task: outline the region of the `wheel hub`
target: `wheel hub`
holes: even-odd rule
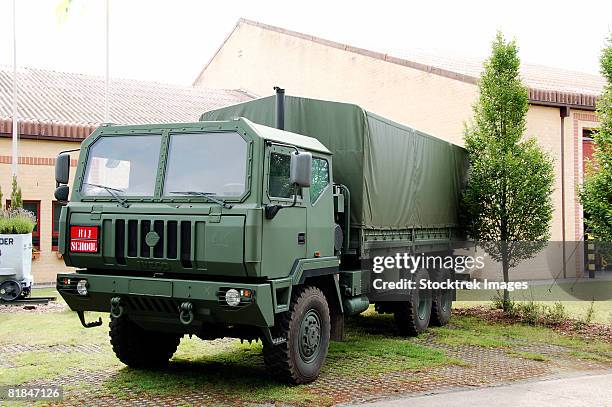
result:
[[[321,334],[321,324],[319,316],[315,310],[309,310],[303,318],[300,331],[300,354],[303,360],[308,362],[314,359],[317,355],[320,348]]]

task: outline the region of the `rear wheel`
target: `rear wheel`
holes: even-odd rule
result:
[[[117,318],[111,318],[110,327],[110,337],[113,350],[120,361],[129,366],[135,368],[156,368],[166,366],[177,349],[180,342],[181,336],[176,334],[144,330],[136,324],[128,319],[124,316]]]
[[[399,302],[395,304],[394,319],[399,333],[403,336],[416,336],[427,329],[430,321],[432,306],[431,290],[419,288],[419,282],[424,279],[430,279],[427,270],[419,270],[415,275],[415,279],[417,287],[410,291],[408,300]]]
[[[330,315],[328,303],[322,291],[315,287],[305,287],[297,290],[294,294],[289,311],[277,317],[276,325],[273,331],[275,337],[282,337],[288,339],[285,343],[274,345],[265,343],[263,349],[264,361],[271,374],[280,380],[294,384],[300,384],[312,382],[317,378],[327,355],[330,337]]]
[[[18,281],[14,280],[4,280],[0,285],[0,299],[7,302],[13,301],[20,297],[22,290],[21,285]]]
[[[430,324],[434,326],[444,326],[449,322],[451,315],[453,292],[449,289],[437,289],[432,294],[432,308]],[[449,271],[445,269],[435,271],[437,274],[437,280],[441,282],[450,281],[451,275]]]

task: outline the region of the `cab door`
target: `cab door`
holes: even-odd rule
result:
[[[313,155],[311,184],[307,191],[308,204],[307,225],[307,257],[325,257],[334,255],[334,213],[333,194],[331,182],[332,177],[329,157],[323,156]]]
[[[273,219],[263,219],[262,253],[262,276],[267,276],[271,278],[285,277],[289,274],[296,260],[306,258],[307,238],[306,214],[307,210],[304,200],[302,188],[294,188],[290,183],[290,159],[294,149],[283,146],[271,145],[266,148],[264,170],[263,205],[283,205],[282,209],[277,212]],[[297,191],[296,206],[292,206]]]

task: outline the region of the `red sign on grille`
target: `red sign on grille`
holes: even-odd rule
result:
[[[70,244],[70,251],[75,252],[94,253],[98,251],[98,226],[70,226],[70,235],[71,239]]]
[[[71,239],[98,239],[98,226],[71,226]]]

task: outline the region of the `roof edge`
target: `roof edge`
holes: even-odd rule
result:
[[[216,57],[227,42],[233,34],[238,28],[241,23],[244,22],[251,21],[241,18],[236,22],[236,23],[231,31],[227,34],[225,38],[208,61],[200,71],[192,83],[192,86],[196,87],[196,84],[204,72]]]
[[[88,137],[99,125],[94,124],[78,123],[73,123],[32,119],[27,119],[18,119],[18,133],[20,138],[27,138],[44,139],[66,141],[81,141]],[[0,117],[0,134],[11,134],[13,126],[12,118],[8,117]]]
[[[403,66],[474,85],[478,83],[479,78],[446,69],[424,64],[378,52],[365,49],[303,33],[279,27],[240,17],[234,27],[196,78],[194,85],[201,77],[205,71],[241,24],[244,24],[291,36],[349,52]],[[578,108],[586,110],[595,110],[596,102],[599,97],[589,94],[554,91],[528,87],[529,93],[529,103],[534,104],[548,104]]]

